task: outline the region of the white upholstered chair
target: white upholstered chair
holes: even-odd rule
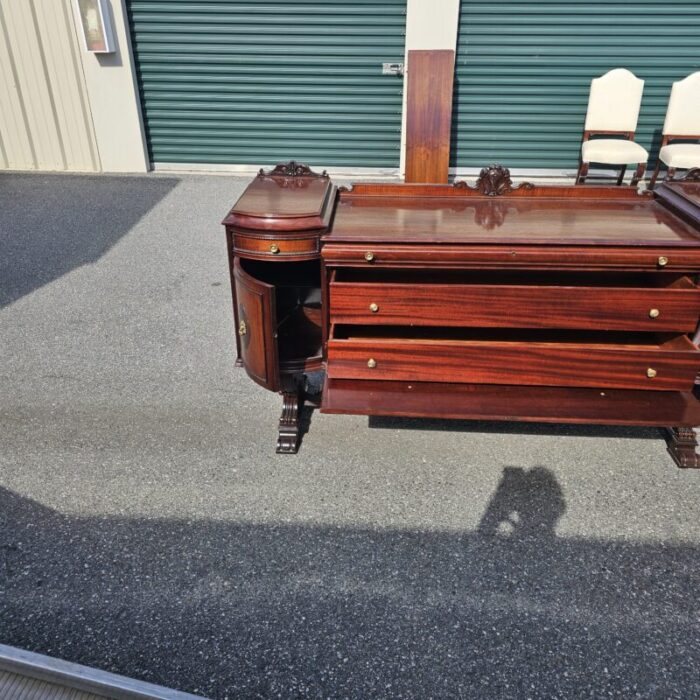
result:
[[[700,167],[700,144],[686,143],[670,144],[671,140],[700,140],[700,72],[696,72],[680,81],[673,83],[662,134],[661,146],[655,170],[649,185],[652,188],[658,176],[662,162],[668,167],[668,176],[672,178],[677,169],[691,169]]]
[[[648,158],[648,152],[634,141],[643,90],[644,82],[627,69],[615,69],[592,81],[584,129],[580,164],[577,176],[576,184],[584,184],[591,163],[613,165],[621,168],[618,185],[622,184],[627,165],[633,163],[638,164],[630,185],[636,185],[644,172]],[[590,138],[602,135],[622,138]]]

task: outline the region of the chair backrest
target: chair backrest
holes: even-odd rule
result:
[[[643,91],[644,82],[627,69],[614,69],[600,77],[592,80],[584,131],[634,132],[636,129]]]
[[[673,83],[663,130],[664,135],[674,135],[678,136],[687,135],[700,136],[700,72],[695,72],[684,79]]]

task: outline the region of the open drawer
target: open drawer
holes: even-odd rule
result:
[[[328,345],[328,378],[527,385],[691,391],[700,363],[700,350],[685,336],[658,336],[650,334],[597,333],[538,331],[501,331],[497,329],[421,328],[334,325]]]
[[[675,274],[655,274],[519,272],[467,273],[463,271],[410,271],[338,269],[330,283],[330,305],[332,318],[338,323],[429,326],[454,326],[659,331],[694,332],[700,315],[700,291],[687,276]]]

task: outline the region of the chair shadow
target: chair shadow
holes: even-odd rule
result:
[[[96,262],[120,240],[146,214],[179,183],[178,178],[125,176],[18,173],[1,173],[0,181],[0,307],[7,305],[83,265]]]

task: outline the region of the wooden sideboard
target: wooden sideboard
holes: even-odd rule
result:
[[[305,398],[327,413],[655,426],[663,428],[671,454],[679,467],[699,467],[693,426],[700,425],[700,407],[694,387],[700,364],[698,345],[700,249],[700,185],[692,180],[665,183],[655,192],[638,193],[634,188],[514,185],[506,168],[486,167],[473,187],[463,181],[452,185],[364,183],[336,190],[328,177],[293,162],[257,176],[225,219],[233,290],[238,358],[254,381],[284,396],[277,451],[296,452],[299,440],[299,409]],[[310,390],[308,378],[324,371],[323,387]]]

